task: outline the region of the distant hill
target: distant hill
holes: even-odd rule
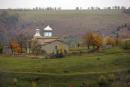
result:
[[[97,31],[102,33],[105,35],[109,35],[119,26],[126,23],[126,24],[130,25],[130,15],[124,13],[120,10],[76,10],[66,10],[52,11],[34,10],[0,10],[0,40],[2,40],[4,38],[8,39],[9,38],[14,37],[21,33],[27,36],[32,36],[34,33],[36,28],[38,28],[43,29],[46,25],[50,25],[53,29],[54,27],[54,34],[58,36],[66,36],[71,35],[80,36],[80,37],[85,33],[89,31]],[[6,17],[3,17],[4,16]],[[5,19],[2,19],[3,18]]]

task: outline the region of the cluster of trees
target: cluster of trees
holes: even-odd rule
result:
[[[21,48],[21,52],[23,53],[27,53],[28,47],[30,46],[29,41],[30,39],[31,41],[31,36],[27,35],[23,34],[25,33],[21,33],[19,34],[18,34],[16,38],[15,38],[18,43],[19,44]]]
[[[130,6],[128,9],[124,9],[124,11],[123,12],[127,14],[130,14]]]
[[[110,7],[104,7],[103,10],[127,10],[127,8],[123,6],[114,6]],[[88,7],[88,8],[84,10],[101,10],[101,8],[99,7]],[[83,10],[83,8],[81,7],[76,7],[75,10]],[[129,10],[130,8],[130,7],[128,8]]]
[[[21,8],[13,9],[9,8],[8,10],[13,10],[24,11],[37,10],[41,10],[45,11],[43,10],[50,11],[62,10],[62,8],[60,7],[48,7],[44,8],[40,7],[36,7],[34,8],[28,8],[30,9],[25,8]]]
[[[96,50],[100,50],[101,47],[105,45],[109,45],[114,46],[119,45],[117,43],[117,39],[116,38],[108,37],[103,37],[100,33],[94,32],[88,32],[90,33],[86,33],[84,37],[84,42],[87,46],[89,50],[91,46],[92,47]]]
[[[116,46],[117,44],[117,39],[111,37],[107,37],[106,41],[106,45]]]
[[[130,31],[129,30],[129,28],[127,24],[122,24],[121,26],[117,27],[117,29],[113,32],[114,36],[113,35],[111,36],[103,37],[102,34],[101,34],[98,32],[89,32],[85,34],[84,38],[84,42],[87,46],[89,50],[90,47],[96,48],[98,51],[102,46],[106,45],[113,46],[119,46],[119,45],[123,47],[124,48],[128,49],[129,47],[129,41],[128,37],[129,39],[129,35],[127,35],[128,33],[125,34],[125,38],[120,34],[122,33],[121,30],[125,29],[126,32]],[[128,39],[127,41],[124,39]]]
[[[30,37],[25,36],[27,35],[22,34],[18,34],[17,36],[13,38],[11,36],[10,39],[4,44],[5,48],[4,53],[7,54],[11,54],[15,55],[16,54],[27,53],[28,47],[28,42],[30,39]],[[11,53],[10,51],[11,49]]]
[[[23,11],[30,10],[54,10],[52,11],[58,10],[62,10],[62,8],[60,7],[48,7],[44,8],[40,7],[37,7],[28,9],[23,8],[13,9],[9,8],[8,10],[25,10]],[[113,6],[111,7],[107,7],[101,8],[104,10],[125,10],[130,9],[130,7],[127,8],[123,6]],[[100,10],[102,9],[99,7],[89,7],[85,9],[81,7],[76,7],[75,10]]]
[[[35,7],[37,8],[33,8],[33,10],[61,10],[61,7],[49,7],[45,8]]]

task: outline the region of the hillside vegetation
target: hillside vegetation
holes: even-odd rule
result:
[[[42,30],[46,25],[50,25],[53,29],[54,27],[54,35],[62,36],[75,35],[80,36],[86,32],[89,31],[99,31],[107,35],[111,34],[112,32],[113,31],[119,26],[126,23],[129,25],[130,23],[130,17],[129,15],[124,13],[120,10],[81,10],[78,11],[74,10],[65,10],[53,11],[35,10],[27,10],[23,11],[13,10],[6,10],[6,15],[9,16],[11,15],[11,17],[5,17],[5,21],[3,18],[2,20],[3,16],[4,15],[0,15],[0,23],[1,39],[5,37],[10,38],[10,36],[16,35],[22,33],[25,35],[32,36],[34,33],[36,28],[40,28],[42,32]],[[0,14],[4,13],[2,12],[4,11],[0,10]],[[11,19],[12,15],[14,17]]]

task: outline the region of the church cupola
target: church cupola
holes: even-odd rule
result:
[[[36,29],[36,33],[35,33],[34,37],[41,37],[40,33],[40,29]]]
[[[48,25],[48,26],[44,28],[44,34],[43,32],[44,37],[52,37],[52,33],[53,29]]]

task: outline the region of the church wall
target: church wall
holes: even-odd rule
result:
[[[69,49],[68,45],[65,44],[65,43],[58,41],[54,41],[56,42],[53,42],[47,45],[44,45],[40,48],[43,50],[44,50],[49,54],[54,52],[55,50],[56,45],[57,46],[59,50],[60,49],[62,48],[60,47],[64,48],[68,53]]]

